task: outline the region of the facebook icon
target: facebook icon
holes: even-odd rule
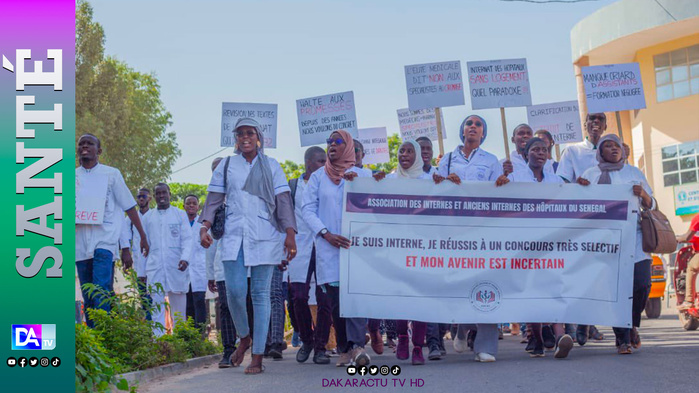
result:
[[[12,325],[12,350],[51,350],[55,348],[56,344],[56,328],[54,324],[24,324],[20,325]]]

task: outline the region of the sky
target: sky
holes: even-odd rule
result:
[[[170,130],[175,132],[182,154],[174,166],[170,181],[204,184],[209,182],[212,157],[190,165],[220,150],[221,102],[278,103],[277,149],[267,149],[266,153],[280,161],[289,160],[301,163],[305,149],[300,146],[296,105],[297,99],[353,90],[355,99],[358,128],[387,127],[389,135],[399,132],[396,110],[407,107],[404,65],[461,60],[465,89],[468,94],[466,61],[526,58],[533,104],[573,100],[577,97],[570,43],[570,31],[575,24],[590,14],[615,1],[605,0],[563,4],[558,3],[538,4],[497,0],[385,0],[229,1],[91,0],[95,20],[103,26],[106,36],[105,53],[125,62],[137,71],[156,74],[161,86],[161,98],[173,118]],[[446,130],[445,151],[451,151],[457,146],[459,125],[468,114],[476,113],[484,117],[489,126],[489,136],[482,148],[504,158],[504,148],[499,109],[471,110],[470,96],[466,94],[465,105],[443,108]],[[508,129],[527,121],[524,107],[505,109]],[[231,147],[216,155],[234,154]]]

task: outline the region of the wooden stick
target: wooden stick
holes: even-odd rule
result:
[[[555,144],[556,160],[558,162],[560,162],[561,153],[560,150],[560,146],[559,144]]]
[[[442,127],[443,127],[442,122],[441,110],[439,107],[435,108],[435,113],[437,125],[438,142],[439,146],[439,152],[440,156],[444,156],[443,132]]]
[[[504,144],[505,148],[506,160],[510,160],[510,155],[508,139],[508,134],[505,115],[505,111],[504,107],[500,107],[500,110],[502,125]]]
[[[618,132],[619,138],[620,138],[623,143],[624,141],[622,130],[622,127],[621,122],[620,115],[619,111],[615,111],[615,114]]]

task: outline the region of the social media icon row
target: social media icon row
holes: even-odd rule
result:
[[[401,368],[395,365],[390,367],[385,365],[379,366],[374,365],[366,366],[357,366],[351,365],[347,367],[347,374],[352,376],[356,374],[363,376],[369,374],[373,376],[379,373],[384,376],[387,376],[389,373],[395,376],[399,375],[401,372]]]
[[[19,367],[23,368],[28,366],[33,367],[37,367],[39,364],[43,367],[48,367],[50,363],[54,367],[60,366],[61,362],[59,357],[55,357],[51,359],[47,357],[42,357],[40,360],[35,357],[31,357],[28,359],[24,357],[21,357],[17,359],[13,357],[9,357],[7,360],[7,365],[10,367],[14,367],[18,365]]]

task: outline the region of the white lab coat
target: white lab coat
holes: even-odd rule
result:
[[[433,179],[432,174],[424,172],[423,172],[415,179],[419,180],[423,180],[426,179],[431,180]],[[386,178],[389,179],[401,178],[406,179],[403,177],[399,177],[396,171],[392,173],[388,174],[387,173]]]
[[[510,160],[513,166],[513,172],[522,171],[526,172],[529,167],[523,156],[515,150],[510,152]],[[553,160],[549,159],[544,165],[544,169],[545,173],[555,173],[553,166]],[[500,162],[501,165],[507,160],[505,159],[501,159]]]
[[[339,268],[340,250],[329,243],[317,234],[325,227],[332,234],[341,234],[342,228],[342,208],[345,180],[341,180],[339,185],[334,184],[327,175],[324,168],[320,168],[311,175],[304,193],[302,212],[303,218],[310,228],[315,237],[316,249],[316,273],[318,285],[339,281]],[[367,177],[365,172],[357,171],[355,166],[347,170],[347,172],[355,172],[360,177]]]
[[[137,275],[137,277],[146,277],[146,272],[145,267],[146,259],[141,252],[140,243],[141,238],[137,229],[133,226],[129,217],[125,215],[121,230],[120,243],[120,248],[130,248],[131,250],[133,262],[133,268]],[[142,223],[143,223],[144,214],[137,210]]]
[[[582,142],[573,144],[567,147],[562,154],[556,173],[559,176],[572,183],[574,182],[587,170],[598,165],[596,157],[596,148],[587,138]]]
[[[214,239],[212,244],[206,251],[206,266],[207,280],[221,281],[225,281],[225,278],[223,269],[221,248],[220,239]]]
[[[313,232],[308,224],[304,221],[302,212],[304,192],[307,188],[307,184],[302,175],[298,180],[294,199],[295,207],[295,214],[298,232],[296,236],[297,253],[295,257],[288,265],[288,275],[290,283],[305,283],[307,275],[315,239],[317,233]]]
[[[189,223],[192,236],[193,246],[192,256],[188,267],[190,281],[193,292],[207,291],[206,254],[207,249],[201,246],[200,237],[200,229],[203,225],[198,222],[199,216],[197,216],[193,223]]]
[[[610,172],[611,184],[626,184],[631,185],[638,184],[642,185],[643,189],[652,197],[653,193],[651,188],[644,174],[637,168],[626,163],[621,170]],[[639,220],[637,223],[636,240],[635,257],[634,262],[638,262],[647,259],[651,259],[650,255],[644,252],[642,248],[642,234]],[[598,166],[594,166],[583,173],[581,177],[591,182],[590,187],[603,187],[607,185],[598,185],[597,183],[601,175],[601,171]],[[653,197],[651,209],[655,209],[656,201]]]
[[[366,176],[372,176],[373,174],[372,170],[366,166],[360,167],[355,167],[357,166],[354,167],[357,173],[362,173],[363,171],[363,177]]]
[[[181,260],[187,261],[191,267],[193,244],[191,229],[186,213],[182,210],[172,206],[165,210],[151,209],[144,216],[144,228],[148,241],[150,250],[146,262],[146,276],[149,284],[161,283],[165,292],[173,292],[186,293],[189,288],[189,267],[184,271],[178,271],[178,265]]]
[[[260,198],[242,190],[251,169],[260,156],[256,156],[252,163],[248,163],[241,155],[230,156],[227,179],[228,184],[224,191],[224,184],[223,173],[225,161],[220,164],[214,172],[208,187],[208,192],[225,193],[227,206],[226,213],[225,231],[222,239],[222,261],[236,260],[241,246],[243,247],[245,266],[272,265],[279,265],[283,257],[283,244],[285,236],[270,223],[270,213],[264,201]],[[278,162],[273,158],[265,156],[268,160],[271,168],[275,195],[290,191],[286,178]]]
[[[512,182],[527,182],[538,183],[538,180],[535,176],[532,170],[528,167],[523,168],[508,175],[508,179]],[[559,184],[564,183],[563,179],[562,179],[553,172],[548,172],[544,169],[543,178],[541,183],[548,183]]]
[[[502,166],[495,155],[491,154],[480,148],[473,151],[468,159],[463,155],[462,146],[458,146],[454,151],[446,155],[439,163],[438,172],[441,176],[446,177],[451,173],[456,173],[462,181],[494,181],[503,173]],[[451,168],[448,167],[451,160]]]

